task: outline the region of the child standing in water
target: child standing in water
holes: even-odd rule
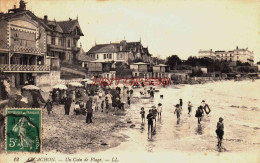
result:
[[[152,113],[152,111],[150,108],[149,113],[147,116],[148,124],[148,138],[149,136],[149,132],[150,134],[152,139],[153,124],[153,121],[154,117]]]
[[[174,114],[178,115],[177,116],[177,124],[179,124],[181,112],[181,108],[179,104],[178,104],[174,107],[176,107]]]
[[[161,119],[162,105],[160,102],[158,105],[157,112],[158,110],[158,120],[160,118]]]
[[[145,121],[145,114],[144,107],[142,107],[141,110],[140,115],[141,113],[142,123],[146,122]]]
[[[193,106],[189,100],[188,105],[188,113],[190,116],[191,111]]]
[[[224,133],[224,127],[223,120],[224,120],[221,116],[219,119],[219,123],[218,121],[217,126],[216,133],[218,138],[218,142],[217,146],[220,147],[221,147],[223,137]]]

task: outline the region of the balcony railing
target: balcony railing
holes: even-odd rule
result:
[[[7,72],[37,72],[35,71],[39,72],[43,72],[50,71],[50,66],[40,65],[26,65],[10,64],[11,65],[5,64],[0,64],[0,71]]]
[[[10,49],[11,51],[18,52],[26,53],[37,54],[41,54],[41,49],[39,48],[29,47],[23,46],[13,45],[15,46],[11,46]]]

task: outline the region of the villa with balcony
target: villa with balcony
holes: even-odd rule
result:
[[[46,57],[47,48],[46,47],[46,31],[48,27],[43,23],[31,12],[26,9],[25,2],[21,0],[19,8],[10,9],[7,13],[0,13],[0,72],[4,73],[11,83],[11,87],[18,87],[27,83],[30,84],[39,85],[49,76],[50,70],[50,66],[51,65],[47,64]]]
[[[14,7],[13,9],[9,9],[7,13],[0,13],[0,72],[3,72],[8,78],[12,87],[18,88],[23,85],[27,84],[33,84],[39,86],[48,86],[53,85],[52,81],[54,82],[60,79],[61,70],[60,66],[62,62],[71,63],[77,63],[77,55],[80,50],[77,46],[79,38],[83,35],[77,19],[73,20],[71,19],[64,21],[50,21],[47,16],[40,18],[30,11],[26,9],[26,3],[22,0],[20,0],[20,4],[19,8]]]

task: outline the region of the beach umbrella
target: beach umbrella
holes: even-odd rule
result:
[[[22,87],[22,89],[27,90],[40,90],[40,88],[34,85],[25,85],[27,86]]]
[[[58,84],[54,86],[53,89],[65,90],[69,89],[63,84]]]
[[[83,85],[81,83],[77,82],[73,82],[69,83],[70,86],[77,87],[83,87]]]

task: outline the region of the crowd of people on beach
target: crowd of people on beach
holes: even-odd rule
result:
[[[67,93],[62,95],[63,99],[57,100],[58,95],[56,90],[51,92],[50,93],[49,98],[46,103],[44,107],[45,108],[46,106],[48,113],[49,114],[50,114],[54,103],[59,105],[62,104],[64,105],[64,109],[65,115],[69,115],[71,111],[69,110],[71,109],[73,105],[71,104],[75,103],[74,104],[73,112],[77,115],[86,115],[86,123],[93,123],[92,117],[94,112],[103,112],[108,113],[113,110],[124,110],[127,105],[128,107],[131,103],[131,98],[133,94],[133,88],[131,87],[117,87],[113,89],[108,86],[104,87],[96,87],[93,89],[83,88],[82,87],[80,92],[77,88],[71,91],[66,91]]]

